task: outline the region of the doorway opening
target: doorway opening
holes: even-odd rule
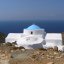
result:
[[[30,33],[33,34],[33,32]]]

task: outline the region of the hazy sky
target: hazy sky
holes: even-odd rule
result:
[[[0,0],[0,20],[64,20],[64,0]]]

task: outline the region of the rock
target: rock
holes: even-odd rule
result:
[[[62,47],[63,53],[64,51],[64,44]]]
[[[64,58],[64,54],[63,52],[60,56],[60,58]]]
[[[50,59],[54,59],[54,56],[49,56],[46,58]]]
[[[60,57],[56,57],[56,59],[60,59],[62,57],[58,56]]]
[[[17,50],[19,48],[17,47],[13,47],[13,50]]]
[[[61,57],[64,57],[64,53],[63,54],[62,52]]]
[[[43,55],[42,57],[41,55],[41,59],[44,59]]]
[[[54,51],[54,55],[57,55],[59,53],[55,52]]]
[[[11,58],[15,58],[12,56],[11,54]]]
[[[11,52],[14,52],[14,50],[11,50]]]
[[[49,50],[53,50],[53,48],[49,47],[51,48],[46,49]]]
[[[8,59],[8,56],[5,56],[5,59]]]
[[[54,62],[49,62],[46,64],[54,64]]]
[[[41,54],[40,53],[39,51],[36,51],[32,54],[37,55]]]
[[[43,53],[41,53],[41,56],[45,54]]]
[[[49,57],[49,55],[45,55],[48,57]]]
[[[21,51],[25,51],[25,49],[21,49]]]
[[[0,52],[1,54],[1,49]]]
[[[39,54],[42,52],[37,51],[36,50],[36,54],[40,55]]]
[[[58,47],[56,46],[54,46],[54,51],[58,51]]]
[[[5,57],[5,54],[0,55],[3,57]]]
[[[54,59],[54,56],[50,56],[51,59]]]
[[[34,58],[35,60],[36,57],[35,53],[34,55],[33,53],[32,58]]]
[[[51,59],[49,55],[47,55],[47,59]]]
[[[15,45],[15,47],[18,47],[18,45]]]

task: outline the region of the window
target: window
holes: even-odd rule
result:
[[[33,34],[33,32],[30,33]]]

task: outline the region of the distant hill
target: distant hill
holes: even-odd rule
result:
[[[6,34],[0,32],[0,43],[4,43],[5,41]]]

